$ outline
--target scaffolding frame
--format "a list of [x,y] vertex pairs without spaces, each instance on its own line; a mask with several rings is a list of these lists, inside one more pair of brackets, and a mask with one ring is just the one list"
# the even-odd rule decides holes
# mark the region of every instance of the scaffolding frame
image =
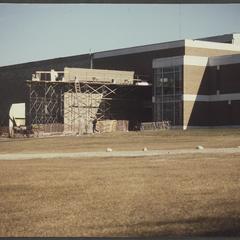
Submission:
[[70,68],[65,67],[63,71],[56,71],[52,68],[51,71],[36,71],[32,76],[32,80],[26,81],[29,88],[29,98],[26,105],[27,113],[27,124],[44,131],[53,132],[54,130],[81,134],[88,133],[93,131],[93,125],[99,120],[124,120],[131,121],[132,125],[142,117],[146,120],[149,119],[142,114],[150,111],[144,111],[144,98],[141,96],[146,96],[149,102],[149,96],[142,90],[144,86],[151,86],[138,79],[134,79],[134,71],[122,71],[98,69],[92,69]]
[[29,94],[30,98],[27,115],[28,123],[29,124],[42,124],[55,123],[59,123],[61,112],[61,108],[59,108],[59,104],[61,104],[61,101],[59,91],[59,87],[57,83],[41,82],[39,82],[35,81],[37,82],[28,83],[29,89]]
[[64,102],[64,127],[65,131],[69,132],[88,133],[92,131],[92,123],[94,119],[101,120],[110,118],[111,100],[113,99],[113,95],[116,95],[117,86],[110,87],[105,84],[97,85],[93,85],[86,83],[81,83],[76,80],[73,86],[62,94],[62,99]]
[[[54,124],[64,124],[64,131],[84,133],[91,131],[93,119],[101,120],[112,119],[111,112],[111,104],[113,100],[122,101],[126,101],[129,93],[133,94],[136,86],[132,87],[115,84],[78,82],[79,81],[72,82],[54,81],[27,81],[29,88],[29,101],[27,107],[27,121],[29,125]],[[82,123],[84,120],[84,128],[81,126],[73,128],[75,120],[79,125],[83,125]],[[122,91],[117,91],[122,87],[127,87]]]

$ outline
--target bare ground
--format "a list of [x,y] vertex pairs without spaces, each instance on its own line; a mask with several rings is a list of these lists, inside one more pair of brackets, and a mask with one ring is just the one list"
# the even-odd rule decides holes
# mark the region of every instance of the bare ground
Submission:
[[[192,154],[123,158],[112,157],[102,158],[57,159],[39,159],[19,161],[0,161],[0,236],[240,236],[240,153],[218,154]],[[215,131],[195,131],[179,134],[178,131],[170,132],[137,133],[108,135],[88,137],[77,137],[17,140],[0,141],[0,153],[20,152],[55,151],[69,151],[90,150],[99,151],[109,145],[115,149],[122,150],[126,147],[136,150],[146,145],[158,149],[195,148],[196,145],[205,145],[209,143],[211,147],[236,147],[240,142],[240,136],[239,131],[226,130],[221,132]]]

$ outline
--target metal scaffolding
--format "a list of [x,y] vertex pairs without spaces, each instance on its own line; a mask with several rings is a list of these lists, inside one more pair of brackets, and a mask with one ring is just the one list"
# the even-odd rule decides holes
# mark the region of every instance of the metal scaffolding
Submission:
[[57,72],[53,70],[49,71],[38,71],[32,75],[32,80],[27,82],[29,89],[29,97],[26,105],[27,113],[27,124],[37,128],[44,132],[66,132],[83,134],[88,133],[93,131],[93,122],[100,120],[125,120],[134,122],[143,119],[147,120],[146,113],[143,117],[143,110],[146,99],[150,99],[144,90],[146,87],[150,90],[152,86],[143,83],[138,79],[134,79],[134,72],[91,69],[86,69],[64,68],[64,72]]
[[111,101],[116,93],[117,87],[118,86],[110,87],[104,84],[98,85],[91,85],[87,83],[81,83],[75,80],[74,87],[63,93],[64,109],[64,129],[66,132],[70,132],[87,133],[92,131],[92,122],[94,119],[101,120],[110,118]]
[[61,94],[60,90],[59,85],[58,83],[42,82],[32,82],[28,81],[29,89],[29,94],[30,96],[27,117],[29,124],[41,124],[58,123],[62,121],[61,116]]
[[40,81],[27,81],[29,88],[29,102],[27,114],[28,124],[32,125],[61,123],[64,124],[64,131],[71,132],[77,132],[82,133],[90,131],[93,119],[102,120],[111,118],[111,102],[117,93],[118,85],[95,84],[81,83],[77,81],[73,82],[62,82]]

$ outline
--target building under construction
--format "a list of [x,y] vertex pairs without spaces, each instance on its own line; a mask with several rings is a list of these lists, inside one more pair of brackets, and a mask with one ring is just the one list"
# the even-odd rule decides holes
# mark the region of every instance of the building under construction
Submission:
[[27,107],[27,124],[33,126],[41,131],[48,132],[60,132],[81,134],[93,132],[93,121],[98,122],[98,128],[101,128],[101,132],[118,130],[128,130],[129,127],[133,129],[139,127],[138,119],[144,119],[144,109],[146,109],[146,103],[143,96],[147,94],[151,88],[150,84],[134,78],[134,71],[128,71],[100,70],[93,69],[74,68],[64,68],[64,71],[37,71],[32,75],[32,79],[27,81],[29,88],[29,99]]
[[8,126],[9,109],[13,103],[26,103],[27,124],[32,124],[52,132],[56,130],[60,131],[82,133],[90,131],[91,126],[90,122],[97,118],[98,122],[117,121],[116,125],[122,121],[129,122],[129,130],[138,128],[140,122],[158,123],[168,121],[172,126],[184,129],[191,127],[229,126],[240,126],[240,83],[239,79],[240,73],[240,33],[236,33],[193,40],[187,39],[99,52],[14,65],[10,66],[0,67],[0,126]]

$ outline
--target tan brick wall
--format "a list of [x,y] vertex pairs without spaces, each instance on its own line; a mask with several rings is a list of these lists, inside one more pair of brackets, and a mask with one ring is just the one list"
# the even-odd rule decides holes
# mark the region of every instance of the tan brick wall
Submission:
[[232,54],[239,54],[240,52],[240,51],[221,50],[215,49],[198,48],[190,47],[185,47],[185,55],[198,56],[207,56],[205,57],[212,56],[218,56]]
[[[207,85],[206,67],[204,66],[196,66],[186,65],[184,66],[183,79],[183,94],[191,94],[196,95],[201,94],[206,95],[208,90]],[[195,115],[194,112],[196,108],[195,102],[191,101],[184,101],[183,104],[183,125],[187,127],[190,123],[191,125],[192,117]]]
[[[183,93],[186,94],[198,94],[201,87],[202,89],[204,83],[205,86],[205,81],[202,81],[206,78],[205,74],[206,68],[205,66],[196,66],[186,65],[184,66],[183,75]],[[202,93],[200,94],[205,94],[203,93]]]
[[193,110],[194,104],[194,102],[190,101],[192,102],[188,101],[183,101],[183,126],[188,126],[189,124],[190,118]]

